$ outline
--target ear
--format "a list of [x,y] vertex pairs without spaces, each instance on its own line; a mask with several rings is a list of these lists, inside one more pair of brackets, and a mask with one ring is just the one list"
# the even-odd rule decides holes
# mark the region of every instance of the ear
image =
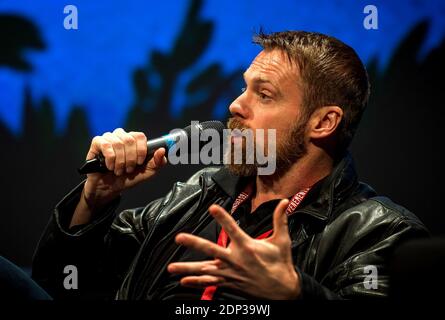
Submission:
[[331,136],[335,131],[339,125],[343,117],[343,111],[340,107],[336,106],[325,106],[317,109],[311,116],[309,123],[309,137],[315,139],[325,138]]

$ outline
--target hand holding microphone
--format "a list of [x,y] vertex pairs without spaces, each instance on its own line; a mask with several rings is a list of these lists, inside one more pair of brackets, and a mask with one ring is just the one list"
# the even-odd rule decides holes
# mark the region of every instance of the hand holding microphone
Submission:
[[[219,121],[207,121],[202,123],[197,122],[183,129],[161,137],[147,141],[146,140],[145,136],[140,136],[141,132],[129,132],[134,138],[137,134],[140,140],[138,141],[144,145],[140,145],[139,151],[143,153],[137,156],[140,161],[140,157],[149,160],[157,149],[162,148],[169,149],[179,142],[183,142],[189,140],[193,129],[200,133],[204,130],[209,129],[215,130],[221,134],[225,126]],[[87,158],[87,161],[78,169],[79,173],[84,174],[96,172],[105,172],[115,170],[110,168],[112,161],[108,158],[108,164],[104,153],[100,152],[95,154],[93,158]],[[131,137],[125,137],[125,132],[121,128],[119,132],[114,131],[120,138],[127,139],[131,143]],[[147,144],[148,152],[145,149],[145,143]],[[99,139],[102,137],[95,137]],[[137,163],[140,165],[143,163]]]
[[[87,223],[91,220],[93,213],[119,196],[121,192],[151,178],[167,163],[166,155],[169,148],[173,147],[181,139],[189,139],[192,128],[190,126],[180,131],[158,138],[147,141],[145,134],[141,132],[127,132],[120,128],[96,137],[92,141],[84,165],[79,169],[79,173],[86,173],[87,177],[80,201],[73,216],[70,226]],[[209,121],[201,123],[197,123],[193,129],[201,131],[210,128],[222,132],[224,125],[218,121]]]
[[165,156],[166,149],[162,148],[155,151],[152,158],[147,162],[145,161],[147,154],[147,139],[144,133],[140,132],[126,132],[122,129],[116,129],[112,133],[108,132],[100,136],[93,138],[87,156],[87,162],[99,156],[104,161],[107,170],[102,172],[88,173],[87,177],[81,197],[71,221],[70,226],[88,223],[91,219],[94,213],[120,195],[122,191],[150,178],[161,168],[168,162]]

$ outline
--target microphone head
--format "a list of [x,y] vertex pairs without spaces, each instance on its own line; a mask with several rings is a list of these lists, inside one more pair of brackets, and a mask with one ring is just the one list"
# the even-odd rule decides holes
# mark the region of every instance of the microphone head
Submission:
[[[207,121],[200,123],[192,124],[201,132],[207,129],[213,129],[217,131],[217,132],[221,134],[226,126],[220,121],[212,120],[211,121]],[[188,137],[190,137],[191,131],[191,125],[183,129]]]
[[206,121],[200,124],[202,125],[203,130],[208,129],[213,129],[219,132],[220,133],[222,133],[225,126],[221,121],[211,120],[213,121]]

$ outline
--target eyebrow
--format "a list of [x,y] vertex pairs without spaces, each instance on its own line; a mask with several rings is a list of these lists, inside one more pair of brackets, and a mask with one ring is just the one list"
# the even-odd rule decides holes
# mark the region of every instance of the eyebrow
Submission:
[[[267,83],[271,84],[274,88],[276,90],[279,92],[279,88],[272,82],[266,78],[256,76],[250,80],[254,83]],[[244,72],[243,75],[244,80],[247,84],[246,77],[246,72]]]

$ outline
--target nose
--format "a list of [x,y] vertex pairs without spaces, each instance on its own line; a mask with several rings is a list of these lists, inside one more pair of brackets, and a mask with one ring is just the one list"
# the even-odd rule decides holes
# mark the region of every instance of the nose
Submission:
[[232,116],[236,118],[239,117],[237,118],[247,119],[249,111],[246,105],[245,96],[246,92],[244,92],[233,101],[229,107],[229,110]]

